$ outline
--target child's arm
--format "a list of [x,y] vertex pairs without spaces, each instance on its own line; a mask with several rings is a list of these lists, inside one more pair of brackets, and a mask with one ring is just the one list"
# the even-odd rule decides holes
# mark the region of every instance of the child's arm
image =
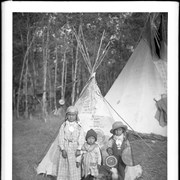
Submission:
[[77,163],[81,163],[82,155],[80,155],[76,157],[76,161]]
[[80,127],[80,132],[78,140],[78,148],[76,149],[81,150],[82,147],[85,141],[85,136],[84,131],[82,127]]
[[60,128],[58,140],[58,144],[60,149],[62,153],[62,156],[65,158],[67,158],[67,153],[64,146],[65,138],[64,140],[65,136],[64,131],[65,121],[61,126]]
[[76,157],[76,167],[79,168],[81,163],[82,157],[82,155],[80,155]]
[[113,139],[111,139],[113,138],[109,139],[107,146],[107,150],[106,150],[109,155],[113,155],[112,144],[113,146]]
[[100,148],[98,147],[97,146],[97,151],[98,163],[97,161],[98,165],[101,165],[102,161],[102,157]]
[[81,126],[79,126],[80,130],[80,132],[78,140],[78,146],[76,152],[76,157],[80,155],[81,153],[81,149],[84,143],[85,142],[84,131]]
[[60,148],[61,151],[65,149],[64,144],[64,131],[65,121],[61,126],[59,131],[58,144]]

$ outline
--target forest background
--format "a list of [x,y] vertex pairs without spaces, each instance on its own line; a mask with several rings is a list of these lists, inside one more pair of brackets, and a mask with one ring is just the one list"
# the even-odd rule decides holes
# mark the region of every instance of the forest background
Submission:
[[[90,77],[90,74],[84,60],[86,54],[92,67],[99,55],[102,61],[96,71],[96,80],[103,96],[107,93],[113,83],[125,65],[127,61],[133,52],[141,37],[144,27],[147,22],[148,17],[151,13],[13,13],[13,113],[17,118],[21,117],[28,118],[36,113],[41,113],[42,118],[46,119],[48,114],[55,113],[60,106],[59,101],[64,102],[66,107],[74,103],[78,98],[83,88]],[[166,43],[167,43],[167,13],[152,13],[154,18],[153,25],[158,31],[160,24],[160,15],[164,16],[164,31]],[[84,50],[83,52],[78,43],[77,36],[82,43]]]

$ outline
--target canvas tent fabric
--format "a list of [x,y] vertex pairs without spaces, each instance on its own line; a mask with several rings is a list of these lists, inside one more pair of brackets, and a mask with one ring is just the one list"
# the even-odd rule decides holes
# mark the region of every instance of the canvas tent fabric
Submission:
[[87,84],[82,91],[79,98],[75,104],[75,105],[78,109],[78,117],[79,115],[80,122],[85,132],[86,132],[90,129],[92,129],[96,131],[97,135],[97,142],[100,146],[103,158],[103,162],[104,162],[107,155],[106,149],[108,141],[111,135],[110,130],[114,121],[114,120],[109,109],[107,104],[102,95],[96,81],[95,76],[95,72],[91,77]]
[[163,127],[167,125],[167,46],[165,42],[163,40],[161,43],[160,57],[161,58],[156,61],[154,61],[154,63],[162,79],[165,90],[165,94],[163,94],[161,95],[161,99],[157,100],[155,100],[156,102],[157,111],[156,112],[155,117],[159,122],[159,124]]
[[118,113],[125,120],[127,124],[131,126],[135,131],[143,133],[152,133],[167,136],[167,127],[161,127],[155,117],[156,110],[157,110],[154,98],[159,100],[162,94],[166,93],[161,76],[160,75],[153,62],[157,60],[155,56],[152,56],[151,50],[148,42],[146,38],[142,38],[125,66],[106,95],[105,98],[108,102],[113,108],[111,112],[113,116],[116,121],[122,119],[116,114]]
[[[108,139],[113,135],[110,132],[110,131],[115,120],[114,119],[111,113],[110,108],[108,104],[102,95],[95,78],[95,74],[94,72],[87,84],[82,91],[82,92],[79,98],[75,104],[75,105],[78,109],[78,113],[80,120],[82,126],[85,132],[92,128],[93,129],[97,132],[98,136],[97,141],[101,149],[101,151],[103,159],[103,164],[105,164],[105,160],[108,155],[106,151]],[[138,163],[138,165],[130,167],[131,166],[126,166],[125,180],[133,180],[140,176],[142,173],[142,169],[140,165]]]
[[158,59],[156,59],[153,61],[162,79],[164,86],[164,87],[166,91],[166,95],[167,93],[167,46],[165,42],[164,41],[163,39],[160,43],[161,45],[160,54],[160,58]]
[[47,152],[43,158],[38,164],[38,165],[36,169],[37,174],[44,174],[48,175],[57,176],[58,165],[59,157],[60,153],[58,145],[58,135],[52,143]]
[[81,121],[81,124],[85,132],[86,132],[91,128],[100,132],[104,135],[111,136],[110,130],[114,120],[112,117],[111,113],[106,102],[103,97],[98,86],[95,78],[95,74],[93,74],[89,81],[83,90],[79,98],[75,104],[75,105],[78,109],[78,115]]
[[[82,91],[82,92],[79,98],[75,104],[75,105],[78,109],[78,114],[80,122],[79,122],[85,131],[86,133],[90,128],[94,129],[97,133],[97,141],[101,149],[101,151],[103,159],[103,164],[105,164],[105,160],[108,155],[106,151],[107,145],[108,140],[112,134],[110,134],[110,130],[114,121],[107,103],[102,95],[98,86],[95,79],[95,73],[90,79],[87,84]],[[58,141],[58,135],[52,143],[49,149],[43,158],[38,165],[37,170],[36,168],[37,174],[41,174],[42,173],[48,175],[57,176],[58,163],[60,152],[59,154]],[[137,177],[139,177],[142,172],[142,168],[139,164],[133,167],[127,166],[126,167],[125,180],[133,180]]]
[[159,73],[163,83],[165,90],[166,95],[167,93],[167,62],[161,59],[160,59],[156,61],[154,61],[154,63],[157,69],[158,73]]

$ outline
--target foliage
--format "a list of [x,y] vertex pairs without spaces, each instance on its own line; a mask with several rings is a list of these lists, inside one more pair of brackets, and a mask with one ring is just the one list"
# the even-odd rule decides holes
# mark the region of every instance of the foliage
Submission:
[[[48,72],[47,76],[48,80],[47,87],[48,109],[50,113],[54,108],[50,107],[50,103],[53,99],[53,94],[56,93],[56,102],[61,98],[62,79],[62,75],[64,55],[66,55],[67,76],[65,80],[65,95],[66,105],[71,104],[71,96],[73,81],[73,74],[75,65],[77,42],[73,32],[74,30],[78,33],[79,26],[82,26],[85,42],[91,63],[94,64],[99,46],[101,37],[104,30],[105,30],[105,35],[100,52],[104,49],[108,42],[110,42],[110,47],[102,63],[97,70],[96,75],[97,81],[103,95],[105,95],[131,55],[138,42],[149,13],[13,13],[13,87],[16,98],[19,85],[21,70],[23,73],[23,82],[21,85],[22,99],[25,94],[25,84],[28,80],[27,87],[28,95],[32,95],[34,99],[38,100],[40,103],[43,90],[43,37],[46,44],[47,38],[48,23],[49,25],[49,40],[47,45],[48,61]],[[75,96],[77,100],[79,94],[87,81],[89,77],[86,65],[84,63],[82,54],[79,51],[78,56],[78,72]],[[26,79],[25,76],[26,65],[24,70],[22,69],[24,57],[27,50],[34,36],[34,39],[28,57],[28,74]],[[52,87],[55,81],[55,64],[57,60],[57,88]],[[165,14],[165,24],[167,24],[167,14]],[[157,28],[159,25],[159,19],[156,23]],[[166,29],[166,37],[167,35],[167,26]],[[57,59],[56,58],[56,49],[57,51]],[[17,98],[13,100],[16,102]]]

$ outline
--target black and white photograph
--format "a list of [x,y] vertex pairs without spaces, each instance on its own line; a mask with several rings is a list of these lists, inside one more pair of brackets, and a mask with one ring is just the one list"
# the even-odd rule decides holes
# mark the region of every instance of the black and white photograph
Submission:
[[178,2],[135,2],[131,3],[119,2],[69,2],[11,2],[4,4],[2,14],[3,26],[3,46],[2,106],[3,117],[2,124],[2,179],[23,180],[157,180],[178,179],[178,100],[178,9]]

